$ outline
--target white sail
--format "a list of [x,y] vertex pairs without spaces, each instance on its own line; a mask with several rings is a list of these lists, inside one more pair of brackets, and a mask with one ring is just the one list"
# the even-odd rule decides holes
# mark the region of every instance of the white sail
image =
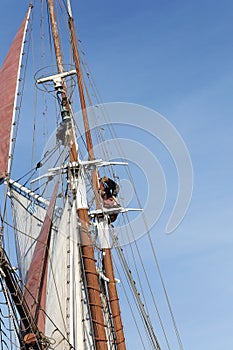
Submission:
[[94,349],[91,332],[90,319],[87,304],[86,297],[83,286],[80,258],[79,229],[77,218],[77,213],[75,201],[72,208],[68,198],[66,203],[59,227],[57,232],[53,231],[51,239],[48,276],[47,288],[46,313],[49,317],[46,319],[45,334],[52,339],[54,348],[59,350],[68,349],[72,346],[76,349],[84,350],[85,349]]
[[[46,312],[45,334],[50,338],[54,348],[59,350],[68,349],[72,347],[82,350],[89,349],[94,349],[92,332],[89,312],[84,284],[82,278],[82,270],[80,252],[79,226],[78,224],[76,203],[74,200],[72,208],[68,198],[58,228],[54,225],[51,232],[51,239],[49,253],[49,260],[46,299]],[[46,213],[43,202],[35,201],[33,197],[28,197],[23,193],[18,193],[15,189],[11,189],[10,194],[13,212],[14,220],[18,262],[23,281],[26,281],[27,274],[32,258],[37,240],[41,230]]]
[[27,272],[31,262],[32,257],[35,247],[36,240],[39,234],[45,217],[46,211],[43,204],[39,205],[39,202],[35,201],[33,197],[26,196],[26,194],[20,193],[13,189],[10,190],[10,194],[15,230],[15,238],[16,242],[17,256],[21,277],[25,283]]
[[[139,334],[135,339],[135,348],[142,348],[138,342],[139,338],[144,349],[160,349],[150,316],[155,324],[154,316],[155,310],[166,341],[167,339],[153,293],[151,281],[145,270],[144,260],[141,256],[141,246],[138,247],[136,240],[126,248],[126,259],[123,250],[119,245],[117,216],[132,209],[121,207],[116,198],[118,191],[111,189],[110,182],[115,182],[104,175],[103,167],[115,165],[126,165],[126,163],[110,161],[112,155],[109,149],[103,149],[104,160],[95,158],[96,145],[105,146],[103,133],[98,131],[94,123],[90,129],[86,99],[90,102],[91,96],[87,89],[88,81],[92,84],[89,72],[82,72],[83,59],[79,54],[70,1],[60,3],[53,0],[48,0],[41,6],[40,27],[40,36],[44,41],[41,52],[36,50],[39,66],[35,72],[35,78],[39,93],[34,102],[39,112],[35,112],[33,117],[26,102],[27,113],[20,113],[33,121],[33,144],[31,148],[33,153],[31,169],[24,175],[20,165],[17,170],[21,179],[29,177],[26,181],[40,184],[38,190],[49,198],[50,202],[22,186],[9,179],[15,134],[19,124],[15,122],[17,88],[20,80],[18,69],[21,65],[22,51],[21,43],[25,41],[26,17],[9,56],[1,71],[0,83],[5,101],[0,109],[0,121],[6,122],[7,128],[3,127],[0,139],[0,181],[5,180],[11,201],[18,263],[21,280],[7,259],[2,260],[0,268],[0,287],[4,293],[5,305],[13,326],[7,328],[10,336],[0,330],[0,335],[10,344],[13,332],[17,335],[17,348],[39,350],[51,349],[62,350],[74,349],[79,350],[125,350],[127,344],[122,319],[126,318],[126,323],[130,332],[136,329]],[[57,18],[57,13],[68,14],[68,36],[62,31],[63,46],[60,42]],[[42,131],[45,140],[53,126],[53,119],[57,129],[41,156],[42,137],[36,138],[37,131]],[[153,246],[152,251],[177,336],[178,333]],[[75,120],[73,111],[77,101],[81,106],[85,132],[81,133],[80,122]],[[46,50],[48,42],[52,54],[52,41],[54,45],[57,67],[48,65],[53,59],[47,60]],[[15,70],[10,70],[15,79],[10,86],[10,93],[4,90],[5,81],[9,81],[8,70],[13,60]],[[121,220],[118,227],[129,227],[130,231],[125,230],[125,238],[131,233],[131,224],[126,214]],[[120,294],[125,297],[122,318],[116,283],[121,280]],[[4,202],[4,212],[1,216],[1,236],[5,237],[5,215],[8,211]],[[47,92],[58,102],[53,111],[47,104]],[[106,174],[114,179],[118,177],[116,169],[108,168]],[[67,48],[70,43],[73,55],[69,49],[64,57],[61,48]],[[50,25],[47,33],[44,24],[44,17]],[[28,92],[27,79],[22,81],[22,85]],[[115,136],[110,127],[105,136]],[[29,120],[25,119],[23,125],[24,135],[26,128]],[[1,303],[0,324],[4,317]],[[76,84],[79,92],[78,100],[75,95]],[[57,179],[51,196],[52,184]],[[134,280],[134,272],[138,279],[139,283]],[[43,116],[41,126],[38,117]],[[6,347],[2,340],[1,350]],[[94,88],[92,95],[98,97]],[[46,17],[43,11],[43,6],[46,7]],[[147,232],[148,226],[142,217]],[[132,181],[132,189],[137,188]],[[89,160],[84,157],[87,151]],[[38,28],[36,23],[31,29]],[[150,232],[147,233],[151,244]],[[49,33],[49,42],[45,41]],[[132,176],[129,171],[128,176],[130,180]],[[5,257],[3,248],[0,252]],[[22,150],[19,156],[24,157]],[[0,249],[6,245],[4,241]],[[95,137],[90,136],[96,131]],[[147,293],[150,297],[147,302]],[[60,9],[53,6],[57,4]],[[32,179],[36,173],[37,178]]]
[[51,319],[46,324],[46,334],[54,340],[56,345],[60,344],[59,350],[66,348],[62,341],[63,339],[67,338],[68,334],[66,304],[64,301],[68,299],[67,286],[67,267],[67,262],[66,257],[67,251],[66,247],[67,241],[67,234],[68,228],[66,226],[69,219],[68,202],[65,207],[58,231],[59,232],[52,232],[49,257],[49,266],[47,286],[47,298],[46,302],[47,308],[46,313]]
[[[70,319],[71,331],[74,341],[74,348],[82,350],[87,349],[94,350],[93,340],[93,336],[91,328],[90,317],[87,301],[87,297],[82,276],[81,255],[80,246],[79,227],[77,219],[77,212],[76,203],[74,202],[71,214],[72,215],[71,219],[70,242],[70,247],[71,253],[70,257],[71,275],[71,297],[70,309],[74,311]],[[81,338],[84,340],[80,342]]]

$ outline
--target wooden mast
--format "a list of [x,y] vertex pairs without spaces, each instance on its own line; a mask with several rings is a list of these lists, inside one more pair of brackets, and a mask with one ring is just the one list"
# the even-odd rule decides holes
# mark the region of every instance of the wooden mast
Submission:
[[[113,319],[116,338],[117,350],[125,350],[126,348],[122,322],[121,317],[118,294],[117,295],[116,283],[114,273],[111,250],[110,248],[103,248],[103,262],[106,276],[109,280],[108,286],[109,300]],[[68,8],[69,19],[69,23],[74,60],[78,79],[78,84],[81,107],[82,107],[82,113],[84,122],[85,132],[88,154],[90,161],[95,159],[92,140],[86,107],[82,78],[82,73],[79,54],[77,45],[77,41],[75,31],[74,22],[71,9],[70,0],[67,0]],[[92,177],[93,185],[96,198],[97,208],[99,205],[100,199],[98,189],[99,189],[97,172],[93,170]]]
[[[95,342],[97,350],[107,350],[108,348],[105,329],[102,304],[101,302],[99,285],[95,262],[94,251],[91,239],[88,234],[90,230],[89,225],[88,210],[84,208],[78,210],[78,214],[81,226],[81,240],[82,256],[87,284],[91,314],[93,325]],[[62,53],[61,55],[60,43],[56,21],[56,17],[54,9],[54,4],[53,0],[47,0],[49,9],[53,37],[58,69],[59,73],[63,73]],[[73,133],[72,148],[70,154],[70,160],[77,162],[78,158],[78,154],[74,140],[74,131]],[[62,98],[68,107],[68,101],[65,87]],[[84,96],[79,98],[84,100]],[[86,126],[88,131],[90,129]]]
[[[53,38],[54,47],[56,59],[58,71],[58,73],[62,73],[64,72],[63,61],[60,42],[55,12],[53,0],[47,0],[48,4],[52,32]],[[70,153],[70,158],[71,162],[76,162],[78,157],[76,146],[73,129],[71,131],[71,141],[72,143]],[[66,109],[68,111],[70,111],[70,108],[67,96],[67,91],[65,83],[63,82],[62,104]]]

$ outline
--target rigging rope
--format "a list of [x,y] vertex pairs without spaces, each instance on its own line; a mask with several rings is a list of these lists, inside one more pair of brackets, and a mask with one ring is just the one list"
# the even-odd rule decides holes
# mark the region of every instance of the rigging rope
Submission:
[[135,280],[133,279],[132,274],[124,257],[123,253],[123,249],[119,247],[116,247],[117,251],[119,257],[128,281],[132,290],[132,292],[136,301],[136,304],[138,308],[140,314],[142,318],[143,323],[148,333],[149,338],[151,343],[152,344],[154,349],[160,350],[160,347],[156,336],[155,335],[154,330],[148,315],[145,311],[144,305],[141,300],[140,295],[137,289]]
[[[150,232],[147,225],[146,219],[144,213],[142,213],[144,224],[146,228],[147,234],[152,251],[154,261],[159,274],[160,279],[164,293],[168,308],[171,318],[180,349],[183,350],[183,347],[181,339],[176,323],[168,295],[162,275],[158,262],[155,251],[154,245],[152,241]],[[138,248],[137,244],[136,242],[137,251],[139,255],[141,264],[142,264],[144,273],[150,290],[157,313],[159,317],[160,323],[164,334],[168,349],[170,349],[170,347],[161,318],[159,315],[158,309],[156,305],[152,290],[150,286],[149,280]],[[107,114],[107,113],[104,107],[105,115],[107,119],[107,126],[112,137],[116,140],[117,147],[121,156],[122,161],[126,158],[119,142],[116,133],[114,129],[111,125],[111,121]],[[86,75],[89,81],[94,93],[94,95],[99,103],[103,103],[102,102],[100,95],[94,82],[94,80],[89,68],[88,69],[88,73],[86,70]],[[141,203],[130,169],[127,169],[128,176],[130,180],[134,190],[139,206],[142,207]],[[86,63],[83,51],[81,50],[83,54],[83,61],[82,61],[85,71],[85,66],[88,67],[87,63]],[[109,159],[108,152],[105,152],[106,159]],[[88,96],[89,100],[92,105],[89,93]],[[129,217],[127,218],[129,225],[130,223]],[[103,145],[103,138],[102,143]]]
[[[166,289],[158,263],[154,248],[152,249],[153,255],[159,274],[160,278],[164,291],[168,306],[172,319],[178,341],[181,349],[183,349],[181,341],[174,317],[168,297]],[[96,130],[96,139],[103,143],[104,140],[103,133]],[[136,245],[136,249],[144,272],[144,265],[141,256],[140,251]],[[122,260],[122,263],[127,272],[129,270],[128,265],[120,255],[120,259]],[[110,157],[107,148],[103,151],[107,159],[111,158]],[[148,230],[148,236],[151,247],[153,247],[153,244],[150,233]],[[95,92],[95,85],[91,83],[95,94],[95,96],[98,100],[98,92],[99,91]],[[136,262],[132,246],[132,250],[131,252],[132,254],[135,267],[136,266]],[[116,135],[110,126],[108,126],[109,130],[112,135]],[[128,279],[131,284],[132,289],[133,287],[133,281],[129,275]],[[151,288],[150,283],[147,275],[145,276],[148,281],[149,290]],[[118,144],[118,146],[123,159],[124,155]],[[133,181],[129,171],[129,177],[131,180],[132,185]],[[91,104],[91,98],[88,93],[88,99]],[[143,315],[145,323],[147,320],[146,316]],[[57,157],[55,164],[58,164],[59,160]],[[26,176],[35,169],[32,169],[31,171],[22,177]],[[139,277],[141,289],[143,291],[142,285]],[[142,306],[138,300],[139,306],[139,310]],[[137,275],[139,276],[138,269],[136,267]],[[91,182],[90,174],[89,176],[88,181]],[[50,157],[46,157],[46,163]],[[143,292],[143,299],[146,300]],[[149,325],[150,333],[152,331]],[[26,183],[31,180],[31,176],[30,178]],[[51,51],[52,49],[52,44],[50,41],[51,45]],[[33,135],[33,143],[34,141],[34,133]],[[86,76],[89,78],[90,74]],[[140,205],[139,196],[138,201]],[[143,348],[146,349],[144,345],[143,344]],[[134,185],[135,193],[136,189]],[[112,169],[112,174],[114,173]],[[43,193],[46,190],[44,189]],[[145,308],[148,310],[148,307]],[[91,78],[89,81],[91,82]],[[55,152],[57,149],[53,151]],[[46,186],[47,182],[44,186]],[[136,195],[137,197],[137,192]],[[146,226],[146,221],[145,224]]]
[[133,230],[128,216],[128,213],[126,213],[127,220],[127,224],[128,222],[132,234],[134,239],[134,244],[136,248],[137,253],[144,273],[149,290],[156,312],[158,316],[159,321],[162,331],[164,335],[165,341],[167,345],[167,348],[170,350],[170,345],[168,339],[162,319],[156,302],[154,292],[153,292],[149,277],[144,264],[140,250],[138,246],[137,240],[135,239]]
[[[132,318],[137,330],[140,340],[144,350],[147,350],[147,347],[145,343],[144,338],[142,335],[140,328],[141,330],[141,328],[139,324],[135,315],[135,311],[134,311],[129,297],[126,289],[123,283],[121,284],[124,292],[124,295],[126,299],[127,303],[129,307]],[[121,274],[118,266],[114,261],[114,266],[119,277],[121,276]],[[121,280],[123,280],[122,277]]]

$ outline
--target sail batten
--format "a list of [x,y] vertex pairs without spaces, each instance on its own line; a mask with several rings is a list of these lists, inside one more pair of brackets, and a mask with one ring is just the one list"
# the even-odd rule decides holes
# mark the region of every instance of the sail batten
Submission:
[[7,177],[10,171],[12,155],[11,149],[13,136],[13,127],[15,120],[15,116],[19,81],[22,59],[26,33],[31,10],[30,6],[27,15],[26,15],[12,44],[0,71],[0,99],[1,103],[0,108],[0,122],[1,126],[0,131],[0,179],[3,179]]

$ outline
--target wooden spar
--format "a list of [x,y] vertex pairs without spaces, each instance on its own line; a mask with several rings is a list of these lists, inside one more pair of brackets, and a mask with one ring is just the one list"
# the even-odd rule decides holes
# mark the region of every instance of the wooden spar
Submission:
[[92,241],[88,234],[90,229],[89,226],[88,209],[78,209],[78,214],[81,226],[81,238],[82,246],[81,244],[82,252],[82,257],[84,266],[84,270],[86,279],[89,298],[89,304],[91,312],[92,319],[94,331],[96,350],[107,350],[108,348],[103,314],[103,308],[100,296],[100,290],[98,276],[96,269],[96,261],[94,255],[94,251]]
[[56,60],[59,74],[64,72],[62,55],[61,50],[61,48],[59,36],[55,13],[54,4],[53,0],[47,0],[49,9],[51,25],[52,33],[53,37],[54,47],[56,58]]
[[[57,24],[54,6],[54,1],[52,0],[47,0],[48,4],[52,32],[55,52],[58,71],[58,73],[63,73],[64,71],[63,61],[60,42]],[[78,157],[76,145],[73,128],[72,127],[71,134],[71,143],[72,141],[70,152],[70,158],[71,162],[76,162]],[[63,82],[62,104],[68,110],[66,111],[70,111],[70,108],[67,96],[67,91],[65,83]]]
[[[69,25],[71,38],[71,42],[73,51],[73,55],[77,74],[79,94],[80,102],[81,106],[84,125],[85,135],[88,153],[88,160],[94,160],[95,158],[92,139],[88,117],[84,92],[83,85],[82,71],[81,68],[79,55],[76,36],[73,19],[71,15],[71,9],[70,4],[68,5],[69,11]],[[99,189],[97,171],[92,171],[92,181],[95,195],[97,208],[99,208],[99,202],[100,204],[98,191]]]
[[[78,214],[81,226],[81,232],[82,256],[87,284],[91,314],[92,322],[93,322],[94,336],[97,350],[107,350],[108,348],[105,329],[103,311],[103,307],[101,302],[99,284],[95,261],[94,252],[92,241],[88,234],[89,232],[89,224],[88,211],[85,207],[84,209],[78,209]],[[61,53],[60,43],[57,26],[53,0],[47,0],[49,9],[53,37],[58,69],[59,73],[63,72],[62,54]],[[78,156],[75,143],[73,138],[72,147],[75,146],[75,152],[70,151],[70,158],[71,162],[78,160]],[[67,104],[68,104],[66,89],[64,89],[65,92],[63,98],[66,98]],[[85,109],[82,103],[82,110]],[[83,94],[83,100],[85,104],[84,96]],[[82,98],[80,93],[80,99]]]
[[116,338],[116,340],[117,350],[125,350],[126,348],[123,327],[120,310],[119,304],[119,300],[116,287],[116,283],[114,274],[112,258],[111,250],[106,248],[102,250],[104,255],[103,257],[103,261],[105,272],[105,276],[109,279],[108,286],[109,301],[112,313]]
[[[111,249],[103,249],[104,258],[103,261],[106,276],[109,280],[108,286],[109,300],[113,319],[116,338],[117,350],[125,350],[126,348],[125,340],[121,316],[118,296],[117,292],[112,259]],[[74,22],[71,10],[70,1],[68,0],[67,3],[68,3],[69,23],[73,53],[78,79],[78,83],[80,100],[82,111],[84,123],[87,147],[88,150],[89,160],[94,160],[95,158],[92,140],[88,118],[84,93],[82,78],[82,72],[81,68],[76,36],[75,31]],[[99,203],[98,180],[97,172],[93,170],[92,175],[92,179],[96,198],[97,208]]]
[[84,94],[83,83],[82,72],[81,68],[79,55],[77,45],[76,35],[75,33],[74,22],[72,16],[70,15],[71,9],[69,5],[69,26],[70,30],[73,53],[77,75],[79,92],[80,102],[82,110],[82,114],[84,123],[85,131],[85,135],[87,144],[88,152],[88,156],[89,160],[93,160],[95,159],[91,134],[87,111],[86,108],[86,103]]

